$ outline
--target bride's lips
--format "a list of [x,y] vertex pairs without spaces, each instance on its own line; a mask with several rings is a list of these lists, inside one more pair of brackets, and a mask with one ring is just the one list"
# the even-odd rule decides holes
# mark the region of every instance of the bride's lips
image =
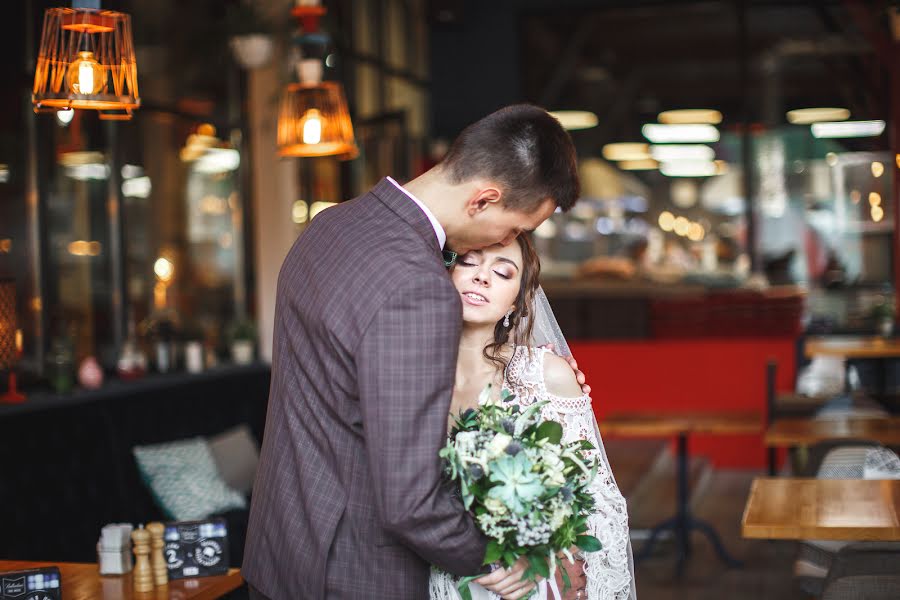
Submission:
[[461,296],[464,302],[473,306],[483,306],[489,303],[489,300],[481,294],[477,292],[462,292]]

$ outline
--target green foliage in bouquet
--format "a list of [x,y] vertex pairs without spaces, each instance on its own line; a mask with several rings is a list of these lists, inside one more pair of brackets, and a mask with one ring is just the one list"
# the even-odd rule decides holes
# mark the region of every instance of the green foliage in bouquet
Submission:
[[[448,443],[440,452],[449,479],[458,483],[465,508],[472,512],[479,527],[489,539],[484,560],[485,565],[498,563],[511,568],[520,557],[526,557],[529,565],[524,577],[532,581],[555,576],[557,556],[561,554],[572,560],[571,547],[592,553],[601,549],[599,540],[587,534],[587,519],[594,510],[594,499],[588,489],[599,468],[596,460],[589,460],[584,452],[594,449],[589,442],[562,443],[563,429],[558,422],[540,420],[540,410],[547,402],[537,402],[524,410],[510,402],[515,397],[504,389],[500,403],[489,403],[490,391],[490,387],[483,393],[480,409],[470,409],[455,418]],[[478,576],[461,579],[459,590],[464,600],[472,600],[468,584]],[[563,569],[562,575],[566,588],[570,584]]]

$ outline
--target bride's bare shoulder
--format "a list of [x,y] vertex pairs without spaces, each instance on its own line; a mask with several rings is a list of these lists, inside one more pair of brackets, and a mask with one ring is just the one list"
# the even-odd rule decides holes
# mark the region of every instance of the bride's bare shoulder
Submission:
[[575,373],[567,361],[563,358],[551,352],[546,352],[544,358],[544,378],[547,391],[555,396],[577,398],[583,395],[582,390],[576,379]]

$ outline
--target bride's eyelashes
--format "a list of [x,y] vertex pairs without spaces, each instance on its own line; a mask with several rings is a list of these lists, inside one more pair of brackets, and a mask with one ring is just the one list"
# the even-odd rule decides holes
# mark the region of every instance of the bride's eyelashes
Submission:
[[[457,259],[456,267],[471,267],[478,266],[477,263],[472,262],[468,262],[462,259]],[[512,279],[512,275],[497,270],[493,270],[493,273],[505,280],[509,280]]]

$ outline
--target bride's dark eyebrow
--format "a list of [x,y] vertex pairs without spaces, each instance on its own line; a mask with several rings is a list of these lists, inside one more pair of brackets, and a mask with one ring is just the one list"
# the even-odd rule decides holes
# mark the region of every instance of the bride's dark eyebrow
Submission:
[[511,265],[519,271],[519,267],[516,263],[516,262],[510,259],[503,257],[498,257],[494,260],[497,262],[502,262],[507,263]]

